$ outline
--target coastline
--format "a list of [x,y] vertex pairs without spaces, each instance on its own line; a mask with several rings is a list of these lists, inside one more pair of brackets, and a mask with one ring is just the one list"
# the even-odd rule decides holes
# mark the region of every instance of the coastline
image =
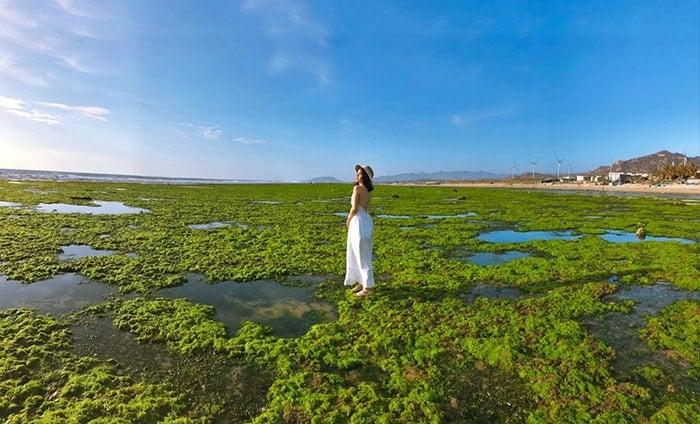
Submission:
[[422,186],[459,187],[484,188],[503,188],[524,189],[547,190],[570,190],[593,191],[615,193],[641,193],[664,194],[683,194],[700,195],[700,185],[690,184],[674,184],[658,185],[629,183],[615,186],[607,185],[599,185],[588,183],[532,183],[500,181],[478,182],[461,181],[459,182],[449,182],[414,183],[401,184],[401,185]]

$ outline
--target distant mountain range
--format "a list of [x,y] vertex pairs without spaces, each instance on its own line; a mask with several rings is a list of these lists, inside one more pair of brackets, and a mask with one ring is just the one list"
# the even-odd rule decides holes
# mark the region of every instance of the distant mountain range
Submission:
[[439,171],[428,173],[424,172],[412,173],[405,173],[393,175],[381,176],[376,176],[375,181],[384,183],[408,181],[421,181],[425,182],[432,181],[451,181],[468,180],[472,181],[477,180],[484,180],[503,179],[508,175],[481,171]]
[[[586,175],[607,175],[610,171],[617,172],[640,173],[653,173],[664,163],[677,164],[687,159],[700,167],[700,156],[694,157],[687,157],[683,154],[663,150],[656,153],[627,160],[620,160],[607,165],[602,165],[593,170],[579,173]],[[511,178],[511,174],[499,174],[483,171],[439,171],[427,173],[426,172],[406,173],[391,175],[380,175],[375,178],[376,182],[385,183],[400,182],[463,181],[496,180]],[[344,182],[333,177],[321,177],[311,180],[311,182]],[[537,173],[537,179],[552,177],[552,175]],[[525,173],[516,177],[530,177],[530,173]]]
[[308,182],[313,183],[341,183],[346,182],[348,181],[343,181],[334,177],[330,176],[324,176],[320,177],[317,177],[310,180],[308,180]]

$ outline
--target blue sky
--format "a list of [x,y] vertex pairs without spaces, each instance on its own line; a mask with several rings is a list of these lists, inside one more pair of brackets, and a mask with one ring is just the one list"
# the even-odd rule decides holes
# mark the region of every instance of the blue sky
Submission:
[[0,167],[183,177],[299,181],[325,175],[351,181],[355,163],[370,163],[378,175],[457,170],[487,171],[505,174],[531,172],[530,161],[537,160],[537,171],[556,173],[558,159],[562,160],[561,172],[583,172],[618,159],[628,159],[664,150],[700,156],[700,1],[330,1],[264,0],[227,1],[0,0]]

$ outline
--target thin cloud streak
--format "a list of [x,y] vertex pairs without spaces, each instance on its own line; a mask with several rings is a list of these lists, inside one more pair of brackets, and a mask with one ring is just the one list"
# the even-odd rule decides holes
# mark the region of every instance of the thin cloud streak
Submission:
[[81,62],[81,60],[75,57],[69,56],[63,57],[56,57],[60,62],[63,65],[69,69],[79,72],[89,74],[99,74],[98,71],[88,66]]
[[34,72],[33,72],[18,64],[17,57],[6,52],[0,52],[0,74],[4,74],[12,79],[28,85],[35,86],[44,87],[48,85],[48,80]]
[[[93,42],[91,48],[83,42],[87,40],[99,41],[104,39],[99,34],[104,31],[104,23],[99,15],[86,11],[84,4],[77,8],[73,1],[57,0],[43,6],[40,11],[32,11],[33,5],[21,2],[0,1],[0,53],[0,73],[24,84],[36,86],[48,86],[61,72],[61,68],[85,74],[100,74],[98,62],[91,63],[85,58],[102,55]],[[44,63],[44,67],[38,68],[38,63]],[[47,59],[52,65],[47,66]]]
[[265,140],[259,139],[251,139],[247,138],[240,136],[242,137],[237,137],[233,139],[234,142],[240,144],[245,144],[249,145],[258,144],[265,144],[269,143]]
[[276,50],[272,53],[268,63],[267,70],[272,73],[280,73],[296,70],[305,73],[310,74],[319,85],[326,86],[333,83],[332,71],[333,67],[323,55],[323,50],[328,46],[327,39],[328,35],[327,30],[313,20],[310,16],[303,3],[294,1],[284,2],[265,0],[248,0],[243,3],[241,7],[246,12],[258,15],[262,19],[266,36],[276,43]]
[[59,103],[37,102],[39,104],[49,107],[67,111],[75,113],[89,118],[98,120],[103,121],[107,121],[106,116],[111,114],[111,111],[105,108],[96,106],[71,106]]
[[474,111],[457,114],[451,114],[450,119],[451,123],[458,128],[462,128],[483,120],[499,118],[513,115],[518,112],[516,106],[504,106],[504,107],[489,109],[485,109]]
[[67,0],[54,0],[54,2],[60,9],[66,13],[80,18],[95,19],[96,16],[87,11],[76,6],[73,1]]
[[7,1],[0,1],[0,22],[7,23],[11,23],[16,26],[20,26],[24,28],[36,28],[39,26],[38,22],[34,19],[18,11],[13,9],[9,6]]
[[[20,99],[0,96],[0,108],[11,115],[37,122],[54,126],[62,126],[67,117],[41,110],[37,108],[28,107],[26,102]],[[111,110],[96,106],[70,106],[62,103],[40,102],[33,103],[47,108],[56,109],[92,119],[102,121],[107,121],[107,116],[111,114]]]
[[0,109],[3,109],[7,113],[17,117],[53,126],[60,126],[64,123],[60,116],[44,112],[34,109],[29,109],[25,107],[25,102],[19,99],[0,96]]

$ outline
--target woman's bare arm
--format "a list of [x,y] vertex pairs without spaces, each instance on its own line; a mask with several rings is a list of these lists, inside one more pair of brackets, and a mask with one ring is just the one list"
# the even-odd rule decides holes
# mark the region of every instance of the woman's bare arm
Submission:
[[346,227],[348,227],[351,220],[358,212],[358,208],[361,203],[361,186],[357,185],[353,187],[353,192],[351,198],[351,208],[346,219]]

